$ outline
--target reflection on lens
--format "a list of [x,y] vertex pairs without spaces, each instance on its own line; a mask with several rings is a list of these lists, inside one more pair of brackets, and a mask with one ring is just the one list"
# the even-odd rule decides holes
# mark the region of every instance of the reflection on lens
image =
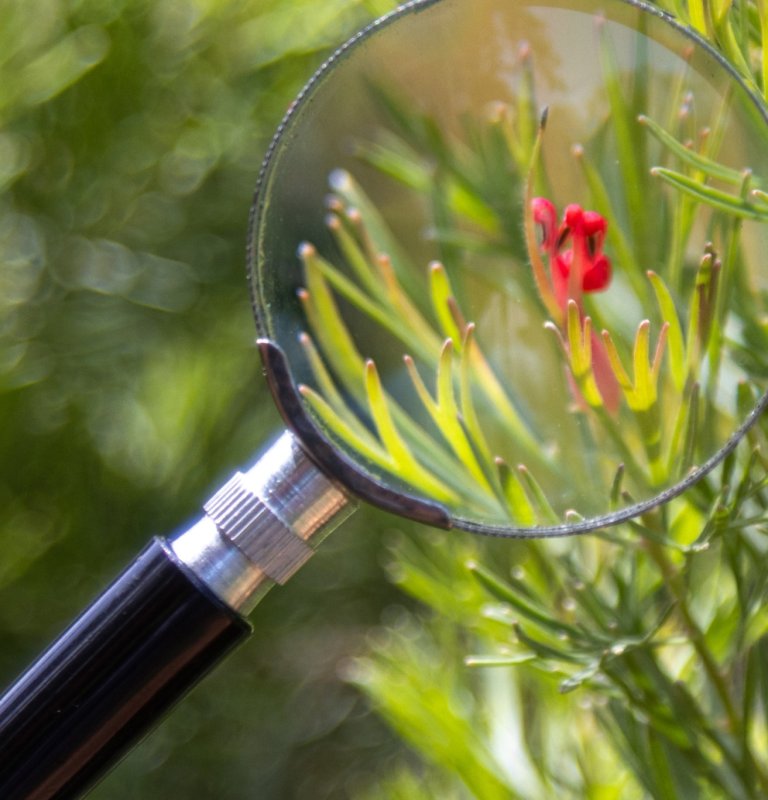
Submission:
[[253,247],[255,287],[262,333],[286,352],[307,411],[325,436],[383,484],[444,505],[458,524],[533,528],[604,515],[659,496],[705,464],[722,448],[763,393],[768,372],[765,268],[768,177],[763,157],[768,141],[767,121],[745,89],[710,51],[655,13],[631,4],[567,0],[551,3],[442,0],[402,13],[344,52],[318,77],[290,115],[262,178]]

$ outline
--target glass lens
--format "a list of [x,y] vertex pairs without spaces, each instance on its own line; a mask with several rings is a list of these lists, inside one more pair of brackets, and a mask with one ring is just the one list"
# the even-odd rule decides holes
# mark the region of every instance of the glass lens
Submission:
[[314,79],[288,114],[265,167],[256,202],[251,267],[260,333],[284,351],[306,412],[324,437],[382,486],[440,504],[459,527],[511,532],[598,524],[670,494],[708,467],[762,398],[768,373],[768,240],[768,130],[763,110],[715,53],[655,12],[631,3],[584,0],[442,0],[408,6],[345,47]]

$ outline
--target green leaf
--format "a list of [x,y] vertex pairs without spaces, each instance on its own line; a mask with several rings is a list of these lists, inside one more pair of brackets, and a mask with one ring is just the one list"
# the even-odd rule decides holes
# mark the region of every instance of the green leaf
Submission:
[[659,307],[662,319],[668,326],[667,336],[670,372],[675,386],[678,392],[682,391],[686,378],[685,344],[680,321],[675,305],[670,292],[662,278],[653,271],[647,271],[647,275],[652,285]]
[[731,169],[684,145],[648,116],[640,115],[637,120],[648,129],[654,136],[660,142],[682,161],[697,170],[712,178],[739,186],[743,183],[744,175],[742,171]]
[[431,304],[438,321],[438,326],[444,337],[463,344],[464,332],[460,330],[451,311],[452,300],[455,303],[455,296],[447,273],[444,266],[439,262],[435,261],[429,265],[430,293]]
[[676,171],[660,167],[655,167],[651,169],[652,174],[687,195],[715,209],[740,218],[755,220],[761,222],[768,222],[768,208],[758,206],[739,196],[732,195],[704,184]]
[[335,170],[330,177],[331,187],[348,208],[356,209],[360,216],[365,222],[365,228],[370,237],[369,258],[374,262],[382,253],[390,258],[398,279],[409,296],[417,298],[423,296],[424,287],[420,285],[416,277],[418,273],[413,268],[407,254],[393,235],[386,221],[379,210],[366,194],[350,173],[344,170]]
[[434,348],[438,341],[430,329],[427,336],[415,333],[412,326],[417,317],[413,314],[406,316],[397,315],[373,300],[356,286],[353,282],[318,254],[313,246],[304,244],[300,251],[308,286],[317,285],[317,281],[313,277],[313,272],[319,272],[336,291],[370,318],[421,356],[429,360],[433,358]]
[[768,636],[768,605],[761,604],[753,610],[748,619],[746,629],[744,633],[744,648],[752,648],[757,642]]
[[645,209],[647,202],[643,195],[647,184],[645,169],[645,138],[640,136],[631,102],[632,95],[641,90],[646,79],[644,63],[639,60],[644,57],[639,53],[635,53],[635,69],[619,69],[613,46],[608,33],[609,27],[598,22],[599,41],[598,46],[603,76],[604,86],[610,107],[610,121],[615,136],[617,157],[621,175],[626,209],[630,210],[630,221],[634,245],[641,263],[647,263],[647,250],[649,242],[648,228],[649,216],[644,213],[632,213],[636,209]]
[[469,667],[504,667],[515,666],[527,663],[535,659],[535,655],[531,653],[521,653],[519,654],[512,654],[504,656],[500,655],[496,656],[492,655],[475,655],[467,656],[464,661],[465,665]]
[[534,192],[540,168],[541,148],[546,122],[546,110],[541,119],[531,158],[530,165],[525,185],[523,217],[526,247],[538,293],[549,315],[558,323],[562,322],[563,312],[558,303],[540,251],[533,211]]
[[473,323],[469,323],[466,327],[462,350],[460,354],[459,381],[459,390],[461,415],[473,446],[479,453],[486,465],[490,466],[494,464],[494,460],[479,420],[473,397],[473,381],[469,358],[465,355],[471,350],[475,327]]
[[555,524],[559,524],[561,521],[549,502],[544,491],[526,465],[518,464],[517,471],[537,513],[537,516],[546,523]]
[[475,578],[496,598],[508,604],[523,617],[542,629],[558,635],[565,634],[577,639],[581,638],[580,632],[575,628],[555,618],[546,607],[539,606],[524,598],[507,583],[499,578],[491,571],[474,561],[470,561],[467,566]]
[[591,318],[587,316],[581,319],[581,314],[575,301],[571,299],[568,304],[567,318],[566,322],[567,328],[569,365],[572,373],[582,395],[587,404],[593,408],[600,408],[604,403],[596,382],[592,366],[592,333]]
[[[338,245],[345,260],[349,265],[366,291],[371,295],[378,296],[383,287],[380,276],[370,263],[369,259],[349,229],[350,219],[335,215],[330,215],[327,224]],[[340,203],[339,214],[343,214],[345,210]]]
[[362,373],[363,361],[345,325],[328,286],[319,271],[313,270],[308,276],[308,289],[299,291],[298,295],[312,330],[320,343],[324,352],[345,383],[358,397],[362,397],[362,386],[360,378]]
[[428,192],[434,177],[433,170],[426,166],[422,157],[400,139],[383,131],[380,141],[372,143],[364,142],[358,143],[357,150],[357,155],[380,172],[393,178],[404,185],[419,192]]
[[437,427],[467,473],[467,477],[475,482],[480,490],[487,495],[489,500],[494,498],[494,493],[476,457],[461,423],[454,396],[452,363],[453,359],[453,349],[451,340],[447,339],[443,348],[437,372],[437,400],[433,399],[420,376],[412,359],[406,357],[405,364],[418,395]]
[[616,263],[634,286],[639,289],[638,279],[640,275],[640,269],[632,249],[615,212],[610,196],[598,170],[594,166],[584,153],[584,148],[580,145],[573,145],[572,154],[581,166],[588,184],[595,209],[605,218],[608,224],[606,238],[616,255]]
[[394,467],[393,459],[371,436],[361,435],[359,430],[350,425],[350,415],[341,415],[320,395],[309,387],[304,385],[299,385],[299,392],[322,423],[330,432],[348,445],[354,452],[359,453],[362,457],[391,472]]
[[517,524],[528,527],[536,525],[538,521],[537,513],[519,477],[500,457],[496,462],[500,483],[512,518]]
[[364,382],[370,412],[380,438],[385,449],[391,458],[395,473],[406,482],[426,493],[428,497],[441,502],[457,503],[458,496],[423,467],[412,454],[393,421],[377,370],[373,361],[369,360],[365,363]]

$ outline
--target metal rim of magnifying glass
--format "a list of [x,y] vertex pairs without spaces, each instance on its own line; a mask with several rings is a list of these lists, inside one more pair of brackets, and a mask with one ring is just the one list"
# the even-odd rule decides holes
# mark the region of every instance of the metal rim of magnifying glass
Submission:
[[[358,45],[399,19],[445,1],[441,0],[412,0],[371,23],[342,45],[323,63],[305,85],[282,120],[270,144],[258,177],[250,214],[247,254],[247,269],[253,310],[259,337],[257,341],[269,386],[281,416],[317,466],[359,498],[383,510],[436,527],[505,538],[538,538],[561,537],[594,531],[638,517],[682,494],[716,467],[735,447],[768,406],[768,391],[763,395],[749,414],[720,449],[676,484],[647,499],[609,513],[562,524],[534,527],[482,523],[457,516],[441,505],[387,486],[335,446],[324,434],[309,414],[293,380],[288,360],[279,344],[271,339],[267,316],[261,309],[270,301],[263,296],[258,267],[258,247],[261,213],[266,200],[266,187],[275,155],[279,150],[297,114],[312,97],[317,86]],[[611,0],[615,3],[633,7],[661,20],[708,53],[741,88],[768,125],[768,112],[760,99],[749,89],[730,63],[699,35],[662,10],[635,0]]]

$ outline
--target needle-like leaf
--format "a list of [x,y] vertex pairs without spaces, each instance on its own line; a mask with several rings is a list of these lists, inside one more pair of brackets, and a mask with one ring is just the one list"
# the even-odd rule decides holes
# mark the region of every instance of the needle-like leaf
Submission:
[[408,483],[424,491],[430,496],[440,501],[454,503],[458,501],[457,495],[423,467],[413,455],[394,423],[388,405],[375,364],[371,359],[365,362],[364,380],[369,409],[380,439],[398,475]]
[[662,143],[665,147],[685,164],[711,178],[735,185],[740,187],[744,179],[742,171],[729,168],[698,152],[694,148],[687,147],[648,116],[640,115],[637,120],[648,129],[656,139]]
[[705,184],[676,171],[657,166],[651,170],[651,174],[691,197],[722,212],[741,218],[755,220],[761,222],[768,222],[768,210],[765,206],[752,203],[740,196],[733,195]]
[[668,326],[667,335],[670,373],[677,391],[682,392],[685,383],[686,373],[685,342],[680,321],[674,301],[670,292],[662,278],[653,271],[648,271],[647,275],[652,285],[661,314],[661,318]]

